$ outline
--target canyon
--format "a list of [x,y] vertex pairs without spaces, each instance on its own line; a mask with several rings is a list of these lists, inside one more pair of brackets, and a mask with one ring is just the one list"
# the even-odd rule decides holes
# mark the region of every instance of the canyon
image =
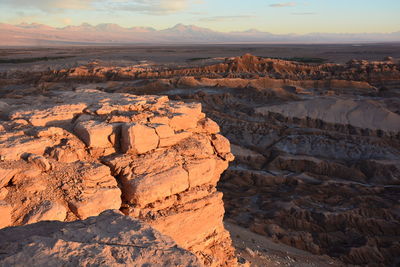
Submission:
[[327,63],[303,62],[244,54],[236,57],[204,58],[182,63],[138,62],[134,64],[113,64],[102,59],[73,66],[57,65],[57,60],[48,68],[21,67],[5,66],[0,75],[1,95],[0,104],[1,118],[0,167],[2,174],[0,182],[1,226],[31,227],[23,225],[46,220],[73,221],[90,219],[106,210],[119,210],[124,214],[148,224],[162,234],[169,236],[181,247],[195,254],[200,262],[208,266],[231,266],[237,263],[230,235],[223,223],[223,218],[229,229],[245,229],[276,242],[328,258],[317,266],[395,266],[399,263],[400,241],[400,64],[399,59],[390,57],[380,60],[350,60],[345,63]]

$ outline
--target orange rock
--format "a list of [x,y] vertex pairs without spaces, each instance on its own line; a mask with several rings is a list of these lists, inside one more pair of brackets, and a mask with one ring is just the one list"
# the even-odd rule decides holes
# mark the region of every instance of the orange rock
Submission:
[[[190,187],[194,187],[205,184],[216,182],[214,179],[215,166],[216,162],[214,158],[209,158],[211,159],[205,159],[201,160],[193,161],[186,165],[185,168],[188,172],[189,176],[189,183]],[[216,183],[212,185],[216,186]]]
[[197,258],[190,252],[181,248],[169,237],[157,231],[147,224],[124,215],[117,210],[108,210],[98,216],[89,218],[85,220],[65,223],[57,222],[44,222],[32,225],[15,227],[0,230],[0,249],[2,253],[0,260],[0,266],[13,266],[18,262],[25,266],[185,266],[198,267],[203,266]]
[[175,113],[177,114],[173,114],[173,116],[169,123],[170,127],[177,131],[191,129],[196,128],[198,119],[192,115],[184,113]]
[[225,155],[223,154],[229,153],[231,152],[230,143],[228,139],[223,136],[219,134],[217,134],[212,136],[212,143],[218,154]]
[[1,213],[0,220],[0,229],[11,225],[12,221],[12,206],[3,201],[0,201],[0,215]]
[[56,140],[53,140],[49,138],[34,138],[26,136],[23,136],[19,138],[11,138],[6,142],[0,145],[0,155],[3,160],[20,160],[21,156],[27,153],[37,154],[39,155],[43,155],[47,148],[55,145]]
[[151,125],[152,128],[154,128],[156,132],[160,139],[163,138],[168,138],[174,136],[175,134],[174,130],[168,125],[164,124],[154,124],[156,125]]
[[113,125],[101,122],[95,121],[83,121],[85,122],[80,122],[75,125],[74,131],[77,135],[88,147],[95,148],[99,148],[99,147],[103,148],[111,146],[111,144],[109,140],[109,136],[111,136],[113,132]]
[[157,174],[150,174],[139,177],[131,177],[131,179],[121,180],[124,187],[124,198],[130,202],[142,206],[167,197],[184,191],[189,188],[188,177],[188,173],[181,167],[176,167]]
[[122,150],[126,153],[136,153],[140,154],[145,153],[156,148],[157,148],[159,142],[159,138],[156,132],[153,128],[143,125],[135,123],[131,123],[129,124],[123,124],[121,132],[121,146]]
[[52,107],[46,108],[39,108],[24,110],[18,110],[13,112],[10,116],[11,120],[22,119],[26,119],[34,126],[47,126],[65,122],[68,122],[73,119],[75,115],[83,112],[87,105],[83,103],[78,103],[75,104],[56,105]]
[[31,154],[27,157],[27,161],[43,171],[47,171],[51,169],[51,166],[48,160],[44,157],[39,155]]
[[186,103],[181,102],[174,104],[170,105],[169,109],[171,110],[171,113],[175,113],[186,114],[196,119],[204,118],[204,114],[200,111],[202,111],[202,107],[200,103]]
[[37,206],[26,215],[24,219],[24,224],[36,223],[36,222],[48,220],[54,220],[63,221],[66,219],[67,213],[67,208],[62,204],[48,201],[44,201],[44,202]]
[[79,218],[86,218],[90,216],[95,216],[107,209],[119,209],[121,205],[121,192],[118,187],[115,178],[110,175],[110,171],[107,166],[99,164],[89,165],[81,167],[79,171],[80,176],[78,181],[81,180],[80,185],[83,191],[68,203]]
[[91,216],[95,216],[105,210],[111,208],[115,209],[119,209],[121,205],[121,201],[120,197],[121,193],[118,188],[113,188],[109,189],[105,188],[102,188],[95,190],[86,196],[85,196],[83,200],[74,201],[70,202],[72,209],[80,219],[85,219]]
[[218,124],[212,120],[208,118],[204,118],[198,122],[200,128],[204,131],[210,134],[216,134],[220,132],[220,128]]
[[3,187],[4,188],[0,188],[0,201],[5,199],[6,198],[8,194],[8,190],[7,189]]
[[[6,215],[0,225],[30,224],[45,220],[71,221],[95,216],[108,209],[119,209],[156,225],[198,256],[200,260],[208,266],[235,266],[234,255],[230,239],[222,224],[224,209],[220,193],[216,193],[215,185],[231,159],[229,144],[221,135],[211,136],[219,131],[218,125],[211,120],[205,119],[199,104],[168,101],[168,97],[146,96],[137,96],[126,94],[110,94],[88,89],[79,89],[74,92],[57,92],[52,99],[42,98],[44,104],[28,109],[18,109],[17,103],[10,120],[4,123],[4,130],[0,136],[0,174],[1,184],[0,189],[1,209]],[[31,124],[17,124],[21,119]]]
[[159,147],[169,147],[174,145],[191,136],[192,134],[191,132],[183,131],[184,132],[177,133],[172,136],[164,138],[160,138]]
[[64,129],[57,127],[50,127],[46,128],[42,128],[37,130],[35,136],[40,138],[41,137],[49,137],[60,136],[64,136],[68,135],[68,131],[67,133]]
[[[1,164],[0,162],[0,188],[8,184],[9,181],[13,178],[15,174],[16,174],[21,170],[14,168],[8,168],[5,166],[4,165],[6,164]],[[1,166],[2,165],[4,166]]]
[[171,119],[166,116],[159,116],[159,115],[149,118],[149,122],[155,124],[164,124],[168,125],[170,120]]

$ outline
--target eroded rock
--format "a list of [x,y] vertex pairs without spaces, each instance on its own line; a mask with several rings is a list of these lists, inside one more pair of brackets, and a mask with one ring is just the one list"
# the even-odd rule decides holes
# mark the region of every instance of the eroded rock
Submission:
[[12,207],[11,205],[4,201],[0,201],[0,215],[1,213],[0,220],[0,228],[3,228],[12,225]]
[[[1,222],[2,226],[31,224],[47,220],[67,222],[99,215],[103,210],[120,209],[127,215],[143,220],[173,238],[180,246],[193,252],[208,266],[231,266],[236,264],[230,238],[222,223],[224,211],[221,193],[217,192],[215,188],[221,174],[233,158],[228,140],[218,134],[219,128],[216,123],[206,118],[201,111],[201,105],[168,100],[166,97],[150,96],[135,96],[127,94],[109,94],[94,90],[85,89],[74,92],[53,92],[51,97],[41,97],[37,107],[26,107],[24,103],[30,99],[12,100],[13,109],[0,140],[0,154],[3,160],[0,164],[2,201],[1,208],[5,215]],[[45,248],[47,243],[41,243],[27,251],[16,252],[8,259],[21,259],[28,253],[42,253],[40,249]],[[57,240],[55,248],[64,253],[70,242]],[[55,252],[49,262],[55,262],[60,260]],[[65,257],[76,263],[76,259],[67,253]],[[30,123],[19,123],[18,130],[14,126],[21,119]],[[74,248],[81,249],[81,245],[74,244]],[[37,258],[40,263],[45,258]]]
[[94,148],[98,147],[100,148],[109,147],[111,144],[109,140],[109,136],[111,136],[113,132],[114,127],[110,124],[94,121],[84,121],[78,122],[75,126],[74,131],[79,138],[89,147]]
[[7,266],[14,265],[21,266],[82,266],[86,265],[97,266],[101,265],[112,266],[120,265],[137,266],[149,265],[160,266],[202,266],[194,254],[177,246],[171,238],[164,235],[144,223],[124,215],[117,211],[110,210],[102,213],[96,217],[91,217],[86,220],[69,223],[54,222],[42,222],[25,226],[14,227],[0,230],[0,250],[4,251],[0,256],[0,266]]
[[41,221],[54,220],[59,221],[63,221],[66,219],[67,213],[67,208],[62,204],[56,202],[44,201],[44,202],[40,204],[30,211],[24,218],[23,222],[24,224],[28,224],[35,223]]
[[155,130],[148,126],[135,123],[130,124],[126,124],[122,126],[122,131],[121,136],[122,134],[121,146],[123,151],[125,152],[142,154],[157,148],[159,142],[159,138]]

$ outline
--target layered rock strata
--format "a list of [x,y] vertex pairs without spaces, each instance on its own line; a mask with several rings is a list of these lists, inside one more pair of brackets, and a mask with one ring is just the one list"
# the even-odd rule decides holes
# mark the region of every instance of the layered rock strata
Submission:
[[277,83],[293,82],[297,85],[325,86],[350,88],[356,86],[369,87],[368,83],[374,86],[378,85],[391,86],[398,84],[398,77],[400,73],[399,62],[392,60],[376,61],[352,60],[344,64],[327,63],[323,64],[310,64],[278,59],[257,57],[250,54],[246,54],[240,57],[226,58],[217,63],[204,66],[198,66],[179,68],[161,66],[151,68],[147,66],[127,66],[120,67],[104,66],[94,63],[69,69],[51,70],[43,72],[33,72],[26,77],[26,73],[18,72],[5,73],[0,76],[0,82],[5,84],[17,82],[22,83],[28,81],[37,80],[49,82],[72,81],[90,81],[94,82],[126,80],[176,78],[174,81],[183,84],[187,83],[205,86],[216,82],[228,84],[228,79],[232,85],[236,83],[244,84]]
[[73,92],[53,92],[45,96],[41,95],[18,99],[2,99],[2,105],[9,107],[2,112],[0,150],[0,189],[1,227],[28,224],[46,220],[71,221],[97,215],[106,209],[120,209],[126,214],[145,221],[164,234],[171,236],[179,245],[194,252],[206,265],[214,266],[235,264],[230,238],[222,223],[224,211],[221,193],[216,190],[216,184],[221,174],[233,158],[228,140],[219,134],[219,126],[202,113],[200,104],[171,101],[162,96],[138,96],[126,94],[109,94],[94,90],[84,90]]
[[[400,214],[398,200],[400,196],[400,136],[398,123],[400,114],[400,69],[398,60],[389,59],[374,62],[354,60],[344,64],[307,64],[245,55],[241,57],[211,60],[220,63],[207,66],[192,62],[193,67],[161,66],[101,66],[102,62],[68,69],[39,72],[12,71],[0,74],[1,95],[8,98],[7,103],[0,103],[0,111],[8,111],[13,103],[21,102],[20,98],[32,99],[32,94],[44,94],[66,88],[97,88],[109,92],[169,95],[170,99],[201,102],[205,113],[221,126],[221,133],[231,141],[236,160],[224,174],[218,186],[223,193],[226,210],[226,219],[283,243],[318,254],[327,254],[346,264],[385,266],[395,265],[399,262],[400,248],[399,244]],[[162,207],[152,204],[144,208],[139,204],[149,196],[133,199],[128,195],[123,204],[123,211],[149,219],[159,216],[158,210],[166,214]],[[130,184],[129,174],[135,172],[123,162],[117,164],[111,155],[103,161],[112,168],[112,173]],[[71,141],[62,148],[52,152],[54,156],[64,160],[82,157],[69,152],[77,143]],[[129,143],[124,149],[131,151],[138,149]],[[10,210],[10,206],[1,203],[0,209]],[[129,133],[133,133],[138,129],[126,126]],[[31,156],[29,160],[38,162],[37,156]],[[91,141],[82,134],[82,140]]]
[[6,228],[0,230],[0,266],[103,266],[185,266],[189,267],[202,266],[195,255],[177,246],[171,238],[163,235],[146,224],[138,220],[128,217],[117,211],[108,210],[95,217],[90,217],[82,221],[67,222],[49,221],[41,222],[24,226]]

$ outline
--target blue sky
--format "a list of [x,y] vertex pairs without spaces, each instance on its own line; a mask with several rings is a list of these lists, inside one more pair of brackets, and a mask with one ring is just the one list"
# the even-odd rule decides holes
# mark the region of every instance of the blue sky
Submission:
[[68,25],[79,25],[85,22],[92,24],[109,23],[115,23],[125,27],[138,26],[144,26],[162,29],[170,27],[178,23],[191,24],[224,32],[254,29],[280,34],[291,33],[303,34],[312,32],[347,33],[374,32],[391,32],[400,31],[400,0],[297,0],[290,1],[268,0],[112,0],[0,0],[0,22],[15,24],[23,22],[31,23],[35,22],[60,27]]

